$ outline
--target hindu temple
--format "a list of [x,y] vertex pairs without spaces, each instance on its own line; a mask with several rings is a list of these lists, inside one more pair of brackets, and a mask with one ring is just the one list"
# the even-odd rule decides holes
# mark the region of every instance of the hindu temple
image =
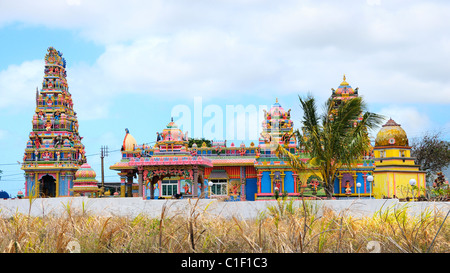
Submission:
[[[169,198],[213,198],[236,201],[270,200],[282,196],[294,198],[321,198],[325,196],[322,180],[312,168],[296,172],[284,159],[277,156],[275,150],[280,144],[306,163],[310,157],[298,144],[294,131],[294,123],[291,117],[291,110],[285,110],[276,98],[269,110],[265,110],[260,136],[247,146],[243,143],[230,143],[225,140],[212,140],[208,143],[191,143],[187,132],[183,132],[172,119],[156,135],[156,139],[147,137],[145,143],[155,143],[139,145],[127,127],[121,147],[121,160],[109,167],[117,172],[121,188],[113,196],[130,197],[140,197],[144,199]],[[55,197],[62,196],[95,196],[100,193],[95,171],[86,163],[85,149],[78,131],[78,121],[66,78],[66,62],[59,51],[50,46],[45,57],[44,77],[41,88],[36,90],[36,106],[32,120],[32,128],[26,145],[22,167],[25,172],[25,196]],[[425,173],[421,172],[411,156],[407,135],[400,125],[391,119],[378,132],[372,151],[362,156],[352,167],[338,170],[333,189],[333,197],[338,198],[370,197],[381,198],[402,198],[409,195],[412,183],[420,188],[425,186]],[[359,88],[352,88],[344,76],[337,89],[332,88],[331,98],[334,108],[359,95]],[[354,127],[361,120],[361,116],[352,122]]]
[[29,135],[24,154],[22,168],[25,172],[25,196],[53,197],[73,195],[73,184],[76,172],[82,164],[86,162],[84,146],[81,142],[82,138],[78,132],[78,121],[67,81],[66,62],[61,52],[50,46],[46,55],[43,81],[40,89],[36,88],[36,106],[32,121],[32,129]]

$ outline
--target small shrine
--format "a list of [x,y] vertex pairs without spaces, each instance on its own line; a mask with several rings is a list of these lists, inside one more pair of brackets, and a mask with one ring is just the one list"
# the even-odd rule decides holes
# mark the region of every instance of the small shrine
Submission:
[[84,146],[81,142],[82,138],[78,132],[78,121],[66,78],[66,62],[61,53],[52,47],[49,47],[45,59],[44,76],[41,89],[36,89],[36,107],[32,122],[32,130],[27,141],[21,169],[25,171],[25,196],[55,197],[72,195],[73,182],[75,173],[82,164],[86,162]]
[[98,182],[96,179],[96,174],[95,172],[88,163],[84,163],[78,170],[75,174],[75,179],[73,182],[73,188],[72,190],[75,196],[97,196],[99,190],[98,186]]
[[[411,149],[406,132],[403,129],[400,124],[396,123],[393,119],[389,119],[382,127],[377,134],[375,141],[374,154],[376,167],[374,171],[374,192],[376,198],[396,198],[419,197],[420,191],[426,187],[426,171],[419,171],[419,165],[415,165],[415,158],[411,156]],[[412,186],[419,188],[414,193]]]

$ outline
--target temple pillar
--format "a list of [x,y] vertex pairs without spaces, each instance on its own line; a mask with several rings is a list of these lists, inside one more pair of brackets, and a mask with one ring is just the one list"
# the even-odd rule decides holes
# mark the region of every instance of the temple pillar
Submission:
[[67,174],[66,172],[67,186],[67,190],[68,196],[72,196],[74,195],[73,191],[69,190],[72,189],[73,189],[73,179],[75,176],[75,172],[68,172]]
[[261,193],[261,183],[262,173],[258,172],[257,175],[257,193]]
[[193,197],[198,197],[198,170],[199,169],[195,168],[193,170],[193,182],[192,197],[195,198]]
[[294,181],[294,193],[298,193],[297,180],[297,178],[298,174],[294,172],[292,174]]
[[240,198],[243,202],[244,201],[246,200],[246,193],[245,189],[246,183],[246,167],[241,167],[241,175],[240,179],[241,185],[241,194]]
[[55,187],[56,187],[55,192],[55,197],[59,197],[59,186],[60,174],[58,171],[55,176],[56,176]]
[[342,194],[342,180],[343,176],[340,172],[338,175],[339,183],[339,193]]
[[150,198],[151,200],[154,199],[154,187],[157,182],[158,182],[159,178],[158,176],[154,176],[152,179],[152,181],[150,183]]
[[200,198],[205,198],[204,183],[203,174],[200,174],[198,178],[198,180],[200,184]]
[[[367,193],[367,184],[366,186],[367,182],[367,173],[363,173],[364,187],[364,193]],[[371,192],[371,190],[369,187],[369,191]]]
[[143,197],[143,167],[139,167],[138,170],[138,185],[139,183],[138,197]]
[[132,191],[133,177],[133,173],[128,173],[127,178],[127,182],[126,187],[127,197],[132,197]]
[[274,184],[273,186],[274,178],[274,173],[271,173],[270,176],[271,189],[271,193],[274,193]]
[[121,197],[125,197],[125,189],[126,177],[126,173],[121,172],[117,174],[121,177],[120,178],[121,183],[120,190],[121,194],[120,195]]
[[34,196],[35,198],[40,197],[40,181],[38,179],[38,175],[36,172],[35,177],[34,193]]

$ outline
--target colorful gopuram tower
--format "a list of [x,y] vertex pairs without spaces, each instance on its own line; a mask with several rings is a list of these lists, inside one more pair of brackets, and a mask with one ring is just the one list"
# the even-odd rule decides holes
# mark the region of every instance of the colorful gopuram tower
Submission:
[[[358,89],[360,88],[356,87],[357,88],[353,89],[346,80],[346,77],[344,73],[343,80],[337,89],[332,88],[332,93],[331,98],[333,102],[333,112],[336,113],[338,107],[342,104],[351,99],[358,97]],[[361,113],[361,114],[358,119],[358,120],[353,121],[353,126],[356,126],[357,122],[361,120],[362,120],[363,113]]]
[[25,196],[35,196],[48,197],[69,196],[73,195],[73,182],[75,173],[85,161],[85,147],[81,142],[81,138],[78,132],[78,123],[76,114],[73,108],[73,103],[66,79],[66,62],[61,53],[52,47],[49,47],[45,59],[44,77],[41,90],[36,89],[36,107],[32,122],[32,130],[29,135],[29,139],[26,145],[22,168],[25,172]]
[[[372,197],[373,186],[367,179],[368,176],[373,174],[374,167],[373,152],[371,151],[356,160],[355,164],[350,168],[343,168],[338,170],[336,178],[334,182],[334,196],[339,198],[352,197]],[[336,90],[332,88],[332,93],[331,98],[333,102],[333,111],[337,111],[339,105],[344,104],[349,100],[358,97],[359,87],[353,88],[346,80],[345,74],[342,81]],[[355,127],[362,119],[364,113],[361,113],[356,120],[353,120],[349,126]],[[370,142],[369,137],[366,141]],[[358,189],[358,182],[360,186]]]
[[293,134],[293,122],[290,115],[290,108],[287,112],[279,103],[277,98],[276,101],[272,106],[269,111],[264,111],[264,120],[262,124],[262,130],[258,146],[260,150],[260,154],[256,158],[254,165],[257,173],[257,187],[255,196],[255,200],[273,199],[277,191],[280,196],[285,192],[290,196],[299,196],[300,182],[298,175],[290,166],[287,162],[277,157],[275,153],[278,144],[282,145],[286,148],[293,154],[298,155],[297,142]]

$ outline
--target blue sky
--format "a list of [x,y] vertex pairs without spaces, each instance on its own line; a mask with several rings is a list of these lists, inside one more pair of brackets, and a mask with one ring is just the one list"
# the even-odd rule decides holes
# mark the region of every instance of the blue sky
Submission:
[[[139,143],[154,142],[157,131],[161,131],[170,120],[176,105],[186,106],[193,115],[195,98],[201,98],[203,109],[211,108],[226,110],[227,105],[262,106],[270,107],[277,97],[284,109],[291,109],[295,127],[300,124],[301,114],[297,96],[311,93],[322,103],[340,83],[344,72],[351,87],[358,87],[370,110],[392,118],[402,125],[410,138],[419,136],[428,131],[441,130],[449,141],[450,120],[448,112],[450,104],[450,21],[446,18],[450,11],[450,4],[446,1],[394,1],[372,0],[350,1],[259,1],[255,0],[201,1],[90,1],[78,0],[56,1],[16,1],[0,1],[0,168],[3,172],[0,188],[14,195],[23,187],[23,173],[16,161],[21,161],[28,136],[34,111],[35,88],[40,86],[44,75],[44,56],[49,45],[61,51],[66,59],[69,90],[72,94],[88,159],[100,180],[100,160],[98,154],[102,145],[108,145],[111,151],[119,149],[127,127]],[[111,152],[105,163],[107,167],[120,159],[120,152]],[[258,139],[240,138],[236,136],[228,142],[249,143]],[[117,173],[106,170],[106,181],[118,181]],[[202,127],[213,118],[204,114]],[[188,135],[196,137],[192,122]],[[226,133],[227,125],[224,117],[222,132]]]

